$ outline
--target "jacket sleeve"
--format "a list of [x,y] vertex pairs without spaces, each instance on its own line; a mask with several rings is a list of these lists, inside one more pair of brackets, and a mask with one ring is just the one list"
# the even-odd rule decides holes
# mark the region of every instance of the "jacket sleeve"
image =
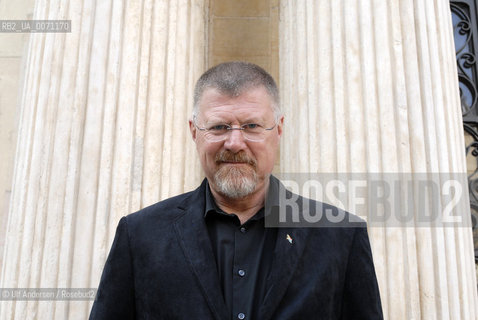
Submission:
[[111,249],[104,267],[97,293],[89,318],[90,320],[125,319],[135,319],[135,309],[134,286],[133,270],[128,231],[127,221],[124,216],[119,222]]
[[363,319],[372,320],[379,319],[383,319],[380,295],[373,262],[372,254],[366,227],[355,227],[355,233],[347,265],[347,271],[345,281],[344,293],[342,309],[342,319],[352,319],[356,320]]

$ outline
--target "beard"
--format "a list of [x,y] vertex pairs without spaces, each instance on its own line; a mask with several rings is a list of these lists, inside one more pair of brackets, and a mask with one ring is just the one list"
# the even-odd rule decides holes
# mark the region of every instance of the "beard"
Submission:
[[[222,151],[216,155],[215,161],[219,168],[214,175],[214,183],[218,192],[227,197],[234,199],[242,198],[249,195],[255,191],[258,180],[258,177],[256,171],[256,164],[255,160],[250,158],[246,153],[242,151],[235,154],[229,151]],[[222,162],[235,162],[248,163],[245,166],[221,165]]]

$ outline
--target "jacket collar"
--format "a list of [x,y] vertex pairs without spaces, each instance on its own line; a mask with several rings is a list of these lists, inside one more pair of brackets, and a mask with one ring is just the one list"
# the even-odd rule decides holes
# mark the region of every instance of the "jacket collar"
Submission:
[[184,254],[193,273],[197,278],[204,296],[212,312],[217,320],[227,319],[229,317],[220,286],[215,259],[204,219],[205,198],[206,178],[199,188],[194,191],[179,207],[186,212],[175,221],[174,226],[176,234]]

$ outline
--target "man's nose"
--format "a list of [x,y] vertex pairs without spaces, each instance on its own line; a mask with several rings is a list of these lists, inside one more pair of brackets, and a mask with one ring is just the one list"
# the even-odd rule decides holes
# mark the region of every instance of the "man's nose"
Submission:
[[227,134],[224,146],[227,150],[229,150],[233,152],[237,152],[246,148],[246,145],[244,136],[242,130],[230,130]]

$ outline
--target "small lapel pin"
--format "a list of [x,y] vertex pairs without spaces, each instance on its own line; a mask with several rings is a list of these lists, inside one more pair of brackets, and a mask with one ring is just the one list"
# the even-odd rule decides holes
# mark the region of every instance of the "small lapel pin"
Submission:
[[287,240],[288,240],[291,245],[293,242],[293,240],[289,234],[287,234],[286,239]]

